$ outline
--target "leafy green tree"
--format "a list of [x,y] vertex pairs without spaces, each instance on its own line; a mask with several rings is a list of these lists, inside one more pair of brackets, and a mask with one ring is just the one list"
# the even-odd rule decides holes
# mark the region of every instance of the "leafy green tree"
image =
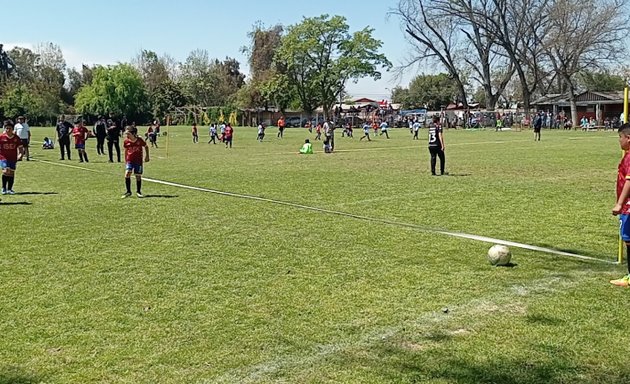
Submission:
[[228,105],[234,103],[238,90],[245,84],[245,75],[240,72],[240,64],[237,60],[227,57],[224,61],[215,60],[210,69],[210,73],[213,78],[216,79],[216,84],[214,89],[215,105]]
[[135,68],[129,64],[118,64],[114,66],[104,67],[96,67],[93,71],[93,79],[92,83],[83,87],[76,96],[76,108],[80,113],[93,115],[104,114],[111,112],[118,115],[126,115],[131,119],[139,118],[142,114],[146,112],[147,104],[147,96],[141,76]]
[[623,77],[618,75],[612,74],[606,71],[597,72],[583,71],[578,76],[578,80],[579,86],[591,91],[622,91],[626,85]]
[[158,85],[153,91],[150,96],[151,100],[151,112],[153,117],[157,117],[163,120],[166,115],[176,107],[186,105],[186,99],[179,85],[173,81],[167,80]]
[[1,101],[0,102],[0,106],[2,109],[5,116],[13,118],[20,115],[27,115],[31,118],[37,118],[33,115],[37,114],[37,104],[33,92],[29,89],[27,85],[13,82],[8,84]]
[[216,60],[211,60],[206,50],[196,50],[192,52],[184,63],[180,65],[181,72],[180,79],[180,83],[184,94],[191,103],[200,106],[220,106],[227,105],[234,101],[237,91],[243,86],[245,77],[240,71],[240,65],[235,59],[227,58],[223,61]]
[[390,69],[391,64],[384,55],[378,52],[383,43],[372,37],[373,29],[366,28],[351,34],[345,18],[341,16],[322,15],[314,18],[304,18],[302,22],[289,27],[275,56],[276,66],[284,68],[289,85],[294,89],[299,98],[302,108],[309,114],[319,105],[323,106],[325,113],[329,113],[333,105],[343,93],[346,83],[366,77],[381,78],[380,68]]
[[459,92],[457,83],[445,73],[434,75],[420,75],[415,77],[410,83],[408,93],[409,108],[421,108],[425,106],[430,110],[438,110],[442,107],[454,102]]
[[392,89],[391,98],[392,102],[402,104],[402,108],[411,108],[412,104],[409,98],[409,89],[398,86]]
[[250,45],[242,48],[241,51],[247,55],[251,76],[247,82],[246,86],[241,88],[237,96],[237,104],[242,108],[262,108],[267,109],[270,104],[277,104],[278,99],[274,98],[270,99],[270,93],[278,84],[276,77],[282,75],[283,68],[274,66],[274,59],[275,53],[280,46],[282,35],[284,29],[281,25],[277,25],[267,28],[262,23],[258,23],[253,26],[253,30],[247,34],[250,40]]
[[145,88],[150,94],[163,83],[173,79],[169,70],[168,59],[166,58],[160,58],[154,51],[146,50],[142,50],[138,55],[134,61],[134,65],[138,70],[145,84]]

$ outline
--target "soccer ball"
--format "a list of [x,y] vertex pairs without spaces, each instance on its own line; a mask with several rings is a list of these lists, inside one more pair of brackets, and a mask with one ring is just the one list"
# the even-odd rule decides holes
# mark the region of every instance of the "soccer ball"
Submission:
[[495,244],[488,251],[488,259],[491,265],[496,266],[504,266],[509,264],[511,259],[511,252],[507,246],[503,245]]

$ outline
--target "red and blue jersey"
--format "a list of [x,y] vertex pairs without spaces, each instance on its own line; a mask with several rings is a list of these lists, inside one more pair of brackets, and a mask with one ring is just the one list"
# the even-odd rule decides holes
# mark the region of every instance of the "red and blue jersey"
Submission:
[[[616,193],[618,199],[621,194],[624,186],[627,181],[630,180],[630,151],[627,151],[624,156],[620,162],[618,167],[618,171],[616,187]],[[623,203],[622,207],[621,214],[630,214],[630,197]]]
[[22,143],[20,139],[16,134],[11,137],[4,133],[0,135],[0,160],[6,160],[13,163],[17,162],[18,154],[18,148],[22,146]]
[[134,142],[128,139],[124,140],[125,155],[125,159],[127,163],[142,165],[143,163],[143,148],[147,146],[146,142],[138,136]]

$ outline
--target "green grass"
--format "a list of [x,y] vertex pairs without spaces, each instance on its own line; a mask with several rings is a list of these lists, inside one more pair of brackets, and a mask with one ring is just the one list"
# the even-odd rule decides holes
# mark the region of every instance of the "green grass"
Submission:
[[[608,280],[623,275],[625,267],[512,248],[514,268],[493,268],[484,257],[490,244],[446,236],[413,228],[302,209],[296,207],[145,182],[146,199],[119,199],[124,190],[123,167],[96,155],[92,138],[87,144],[91,162],[80,169],[78,161],[58,161],[58,152],[32,148],[35,161],[19,163],[15,189],[23,194],[3,197],[0,208],[3,230],[0,263],[0,383],[576,383],[621,383],[630,380],[625,353],[630,340],[625,319],[630,291],[609,286]],[[336,137],[337,154],[325,155],[317,142],[314,156],[296,155],[308,132],[303,129],[288,129],[281,141],[271,129],[264,143],[255,142],[255,129],[236,127],[234,148],[191,142],[189,126],[171,129],[167,156],[164,136],[145,168],[145,177],[209,189],[260,197],[421,227],[469,233],[569,251],[608,261],[616,260],[618,222],[610,215],[620,152],[616,132],[543,131],[543,141],[534,143],[532,132],[446,131],[448,177],[430,177],[426,140],[412,141],[407,129],[392,130],[391,141],[378,136],[372,143]],[[52,135],[52,128],[34,128],[34,141]]]

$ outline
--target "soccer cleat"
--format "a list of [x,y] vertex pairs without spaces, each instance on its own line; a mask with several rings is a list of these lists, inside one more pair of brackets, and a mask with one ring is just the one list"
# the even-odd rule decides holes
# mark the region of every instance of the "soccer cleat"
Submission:
[[15,192],[11,189],[6,192],[10,195],[15,195]]
[[622,287],[626,287],[630,286],[630,275],[627,275],[619,279],[613,280],[610,281],[611,284]]
[[139,198],[143,198],[144,196],[142,193],[138,192],[137,192],[136,196]]
[[126,192],[121,198],[124,198],[122,199],[130,197],[132,194],[130,192]]
[[2,195],[6,195],[7,193],[7,191],[4,187],[1,192]]

